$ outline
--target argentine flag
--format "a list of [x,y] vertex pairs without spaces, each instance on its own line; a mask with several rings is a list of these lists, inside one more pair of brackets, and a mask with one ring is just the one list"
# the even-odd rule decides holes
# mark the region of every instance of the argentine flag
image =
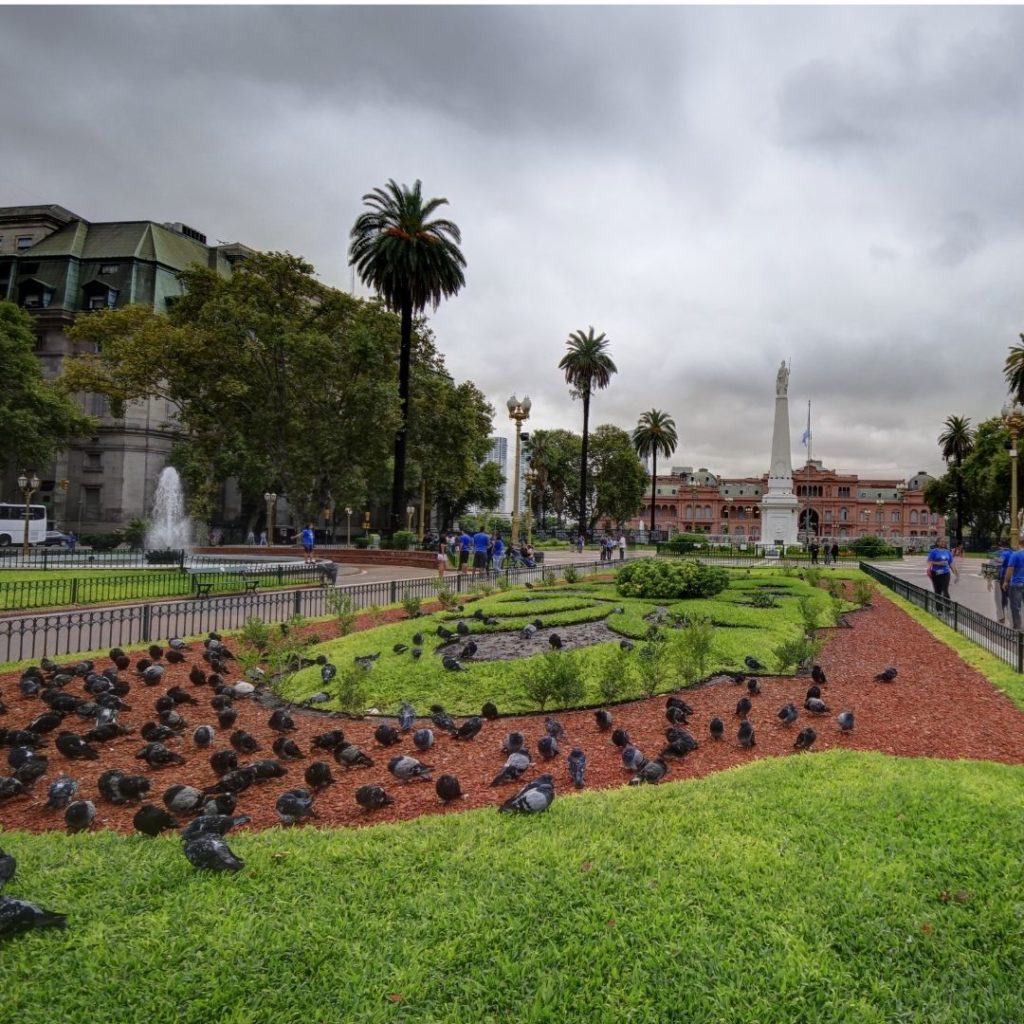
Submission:
[[804,447],[808,447],[812,437],[811,431],[810,412],[810,401],[808,401],[808,411],[807,426],[801,438],[801,442]]

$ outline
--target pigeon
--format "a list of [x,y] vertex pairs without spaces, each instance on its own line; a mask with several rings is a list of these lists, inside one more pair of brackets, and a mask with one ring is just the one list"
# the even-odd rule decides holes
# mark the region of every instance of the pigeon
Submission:
[[821,691],[818,685],[813,685],[806,691],[805,699],[820,698],[821,696]]
[[746,749],[756,745],[756,741],[755,732],[753,726],[748,720],[744,720],[740,725],[737,738],[740,746]]
[[238,716],[238,712],[233,708],[228,707],[218,711],[217,715],[219,727],[225,730],[232,728],[236,723]]
[[491,702],[485,702],[481,710],[481,717],[488,721],[495,721],[499,716],[498,710],[495,704]]
[[524,749],[509,754],[504,766],[491,782],[492,786],[519,779],[528,769],[531,763],[531,757]]
[[816,684],[823,685],[827,683],[827,680],[825,672],[819,664],[814,664],[811,671],[812,678]]
[[443,667],[448,671],[457,672],[466,671],[465,667],[456,658],[446,655],[445,655],[442,660]]
[[449,803],[455,800],[464,798],[458,778],[450,774],[444,774],[437,779],[435,786],[436,793],[443,803]]
[[469,640],[462,648],[459,653],[459,657],[464,659],[474,657],[478,651],[478,644],[473,640]]
[[123,726],[116,722],[109,722],[101,725],[98,725],[85,734],[84,738],[87,742],[96,743],[105,743],[121,736],[133,734],[136,731],[131,727]]
[[268,727],[273,730],[281,733],[293,731],[297,728],[294,721],[283,709],[278,709],[273,712],[268,722]]
[[396,643],[392,648],[394,653],[400,655],[404,653],[409,650],[409,646],[403,643]]
[[198,700],[179,686],[174,686],[168,689],[167,694],[176,705],[185,704],[196,705],[200,704]]
[[841,732],[848,733],[854,729],[855,721],[854,713],[851,711],[842,711],[837,717],[837,721]]
[[794,743],[794,747],[802,750],[809,749],[815,741],[817,737],[816,731],[809,726],[802,729],[798,734]]
[[34,718],[26,727],[28,731],[44,734],[51,732],[59,726],[64,717],[64,713],[60,712],[55,712],[51,710],[43,713]]
[[442,625],[438,625],[436,629],[436,635],[440,638],[446,640],[451,639],[456,635]]
[[418,660],[423,655],[423,649],[420,647],[413,647],[411,650],[411,655],[414,660]]
[[447,733],[454,735],[457,730],[454,721],[444,708],[440,705],[431,705],[431,720],[438,728]]
[[181,652],[173,650],[168,650],[165,655],[165,658],[168,664],[182,664],[185,660],[185,656]]
[[0,776],[0,800],[4,800],[25,794],[26,790],[25,784],[16,778],[12,777]]
[[737,702],[735,710],[736,716],[745,717],[752,710],[752,703],[748,697],[743,697]]
[[319,749],[331,751],[344,744],[345,740],[344,734],[342,730],[336,729],[314,737],[312,741],[311,746]]
[[457,622],[456,629],[457,634],[464,637],[469,635],[470,631],[469,626],[463,621],[461,620]]
[[799,716],[799,711],[793,703],[788,703],[780,708],[777,716],[784,726],[789,726],[796,722]]
[[151,804],[143,804],[133,817],[133,827],[139,832],[149,836],[157,836],[160,832],[178,827],[178,821],[163,809]]
[[229,738],[230,745],[239,753],[248,755],[260,750],[260,745],[256,738],[244,730],[236,730]]
[[78,800],[71,803],[66,807],[64,817],[69,834],[87,830],[91,827],[96,813],[95,805],[90,800]]
[[394,727],[386,723],[381,723],[376,728],[374,732],[374,738],[381,746],[388,747],[401,743],[401,736],[398,730]]
[[[26,730],[16,730],[0,730],[0,745],[11,747],[21,746],[35,748],[46,745],[43,737],[36,733]],[[76,734],[68,733],[67,735],[73,736]]]
[[422,632],[418,632],[413,635],[411,639],[411,643],[416,646],[422,647],[424,642],[424,638]]
[[207,673],[197,665],[193,665],[190,670],[189,675],[189,681],[195,686],[202,686],[207,684]]
[[163,742],[169,740],[174,740],[180,738],[179,734],[168,726],[151,722],[147,722],[142,727],[140,731],[141,737],[148,742]]
[[558,756],[559,750],[557,740],[552,736],[546,734],[539,739],[537,744],[538,752],[545,761],[550,760]]
[[1,896],[0,901],[0,939],[33,930],[52,927],[64,929],[66,925],[65,915],[46,910],[28,901],[11,897]]
[[749,678],[746,683],[747,692],[752,696],[759,695],[761,692],[760,684],[756,678]]
[[289,790],[279,796],[275,806],[279,818],[284,825],[290,825],[307,817],[316,816],[313,806],[312,798],[307,790],[300,788]]
[[825,702],[818,698],[810,698],[806,700],[804,705],[805,709],[814,714],[823,714],[827,713],[831,710]]
[[344,744],[334,749],[335,760],[341,765],[347,767],[361,766],[364,767],[372,767],[374,764],[373,760],[363,752],[361,748],[353,744]]
[[212,726],[208,725],[200,725],[193,731],[192,736],[193,743],[200,748],[206,748],[210,746],[214,740],[216,733]]
[[114,804],[122,804],[127,802],[120,789],[120,782],[125,777],[123,772],[113,769],[105,772],[99,777],[97,785],[100,795],[105,799]]
[[620,649],[627,651],[633,650],[635,646],[633,642],[628,639],[620,639],[619,645]]
[[184,843],[183,852],[191,864],[197,869],[219,871],[238,871],[244,866],[244,862],[234,854],[220,836],[213,834],[202,834]]
[[630,738],[628,732],[625,730],[620,728],[613,731],[611,738],[614,745],[620,748],[624,748],[630,745]]
[[10,749],[8,756],[8,764],[13,769],[17,769],[36,755],[36,751],[32,747],[18,746]]
[[264,781],[276,778],[281,778],[288,774],[288,769],[278,761],[273,759],[261,759],[253,762],[246,767],[254,773],[256,781]]
[[765,666],[753,657],[748,655],[744,658],[744,662],[747,668],[752,671],[763,671]]
[[555,796],[553,777],[546,773],[534,780],[500,806],[499,812],[526,813],[538,813],[547,810],[553,801]]
[[372,654],[359,656],[354,656],[354,662],[368,671],[372,665],[380,656],[380,652],[379,651]]
[[684,757],[699,747],[695,738],[685,730],[673,730],[673,734],[669,739],[669,743],[661,752],[661,757],[668,756]]
[[567,766],[575,788],[580,789],[584,788],[585,784],[585,780],[584,775],[587,762],[586,754],[581,748],[575,747],[570,752],[567,758]]
[[48,791],[48,799],[44,806],[48,809],[53,809],[57,810],[66,808],[78,793],[78,783],[73,779],[66,776],[60,776],[50,784]]
[[558,633],[551,633],[548,638],[549,646],[554,650],[559,650],[563,649],[564,644]]
[[640,770],[647,762],[647,760],[639,749],[632,744],[622,750],[621,758],[624,769],[635,772]]
[[888,683],[894,681],[898,673],[896,667],[888,667],[874,677],[876,681],[884,682]]
[[223,837],[235,827],[249,823],[252,819],[246,815],[233,816],[229,814],[209,814],[205,813],[195,819],[182,829],[181,834],[182,839],[187,842],[201,835],[215,835]]
[[228,793],[217,795],[203,803],[199,809],[200,813],[205,816],[216,815],[232,815],[237,805],[237,799],[234,794]]
[[535,635],[538,629],[530,623],[521,629],[520,634],[521,638],[527,640],[532,639]]
[[688,718],[694,715],[694,709],[684,699],[674,696],[669,696],[666,700],[666,709],[671,708],[675,708]]
[[148,648],[148,652],[151,658],[155,661],[159,661],[162,657],[164,652],[162,647],[156,644],[151,644]]
[[245,697],[250,696],[255,690],[255,686],[247,682],[241,681],[234,684],[231,689],[235,697]]
[[100,756],[98,751],[88,745],[83,738],[74,733],[65,731],[59,734],[56,741],[57,750],[64,756],[70,759],[76,759],[97,760]]
[[412,738],[414,747],[420,752],[424,752],[430,749],[434,744],[434,735],[432,730],[428,728],[422,728],[415,731]]
[[459,727],[453,737],[458,740],[473,740],[481,730],[484,723],[484,719],[478,716],[473,716],[468,719]]
[[549,717],[545,719],[545,730],[548,735],[556,739],[565,739],[565,730],[562,724],[556,719]]
[[131,776],[121,776],[117,782],[117,789],[121,796],[126,800],[140,799],[148,793],[152,784],[149,778],[143,775],[133,775]]
[[273,753],[278,757],[288,760],[295,760],[303,758],[305,756],[294,740],[284,736],[277,737],[272,745]]
[[399,727],[401,731],[406,733],[412,730],[415,720],[415,710],[411,704],[404,702],[399,709],[398,718]]
[[682,709],[674,705],[669,705],[666,709],[665,713],[668,721],[673,724],[688,724],[688,716]]
[[424,764],[415,758],[403,755],[392,757],[388,763],[388,770],[396,778],[407,782],[413,779],[421,779],[428,782],[431,778],[432,767]]
[[27,787],[43,776],[48,771],[49,760],[46,756],[31,754],[14,772],[14,779]]
[[518,731],[513,731],[505,735],[501,746],[502,752],[508,754],[520,751],[525,747],[526,741],[524,734]]
[[651,761],[646,762],[640,769],[638,773],[631,779],[629,784],[634,786],[644,784],[656,784],[662,780],[667,773],[668,769],[667,763],[661,756]]
[[610,712],[605,709],[599,709],[595,711],[595,718],[598,729],[603,732],[608,731],[613,726],[613,718]]
[[152,742],[147,744],[135,755],[137,759],[145,760],[148,765],[152,768],[164,767],[173,764],[184,764],[185,760],[181,755],[167,748],[162,743]]
[[308,786],[316,792],[334,783],[334,778],[329,765],[325,762],[321,761],[314,761],[307,766],[304,775],[304,779]]
[[355,793],[356,802],[367,811],[377,810],[394,803],[392,799],[380,785],[365,785],[358,788]]
[[720,740],[724,737],[724,723],[722,719],[718,717],[713,717],[709,723],[709,732],[713,739]]
[[163,804],[172,812],[178,814],[190,813],[199,809],[204,804],[203,793],[199,790],[190,786],[178,784],[167,789],[162,796]]
[[173,637],[168,640],[168,647],[177,651],[188,651],[192,649],[185,641],[178,637]]
[[7,854],[0,850],[0,890],[9,881],[13,878],[16,870],[16,860],[13,855]]
[[210,760],[211,767],[217,776],[222,776],[228,772],[237,769],[238,765],[238,761],[236,753],[231,750],[220,750],[211,755]]
[[327,663],[323,665],[322,664],[320,673],[322,682],[325,684],[330,683],[337,673],[337,669],[335,665]]
[[157,685],[161,682],[165,672],[165,667],[162,665],[150,665],[141,673],[143,681],[147,686]]

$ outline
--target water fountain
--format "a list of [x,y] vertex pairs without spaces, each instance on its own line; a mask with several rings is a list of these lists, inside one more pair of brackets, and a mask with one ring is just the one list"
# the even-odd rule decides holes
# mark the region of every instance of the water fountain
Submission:
[[185,513],[181,482],[178,472],[172,466],[167,466],[161,472],[156,489],[152,514],[152,524],[145,537],[145,549],[150,552],[157,551],[186,551],[192,546],[192,523]]

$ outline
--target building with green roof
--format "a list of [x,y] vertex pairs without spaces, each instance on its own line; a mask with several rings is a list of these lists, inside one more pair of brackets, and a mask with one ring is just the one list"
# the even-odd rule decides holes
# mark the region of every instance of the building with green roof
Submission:
[[[143,304],[163,313],[183,290],[179,273],[195,263],[226,275],[252,251],[239,243],[208,245],[205,235],[183,224],[142,221],[92,223],[57,204],[0,208],[0,296],[28,310],[35,320],[38,354],[46,376],[56,376],[65,357],[78,351],[66,333],[79,315],[92,310]],[[157,477],[166,463],[177,432],[173,409],[163,399],[131,403],[120,417],[113,417],[103,395],[83,395],[83,409],[101,420],[97,434],[73,445],[49,467],[33,467],[43,481],[39,498],[50,507],[50,520],[59,527],[85,534],[114,531],[149,513]],[[3,497],[15,495],[14,479],[3,479]]]

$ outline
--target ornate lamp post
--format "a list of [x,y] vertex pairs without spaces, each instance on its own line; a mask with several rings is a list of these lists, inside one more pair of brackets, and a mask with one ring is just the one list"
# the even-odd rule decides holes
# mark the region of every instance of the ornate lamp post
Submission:
[[528,419],[532,404],[528,396],[524,396],[521,402],[514,394],[508,399],[506,404],[510,418],[515,421],[516,431],[512,512],[511,545],[517,546],[519,538],[519,497],[520,475],[521,445],[521,431],[522,423]]
[[1024,408],[1019,401],[1013,401],[1012,405],[1008,403],[1002,407],[1001,412],[1004,421],[1011,436],[1010,460],[1011,468],[1010,536],[1009,541],[1011,549],[1016,550],[1019,545],[1018,502],[1017,464],[1018,454],[1018,440],[1024,428]]
[[878,497],[875,502],[877,507],[876,519],[879,529],[879,535],[881,538],[884,534],[884,511],[885,499],[881,497]]
[[347,519],[347,546],[351,547],[351,527],[352,507],[346,507],[345,511]]
[[27,558],[29,551],[30,502],[33,495],[40,487],[40,480],[34,472],[30,479],[24,470],[17,482],[24,498],[24,525],[23,556]]
[[532,509],[534,493],[533,490],[537,481],[537,473],[529,469],[525,475],[527,488],[526,493],[526,497],[527,543],[532,545],[532,530],[533,520]]
[[278,496],[275,492],[264,492],[264,498],[266,505],[266,521],[268,540],[268,544],[274,545],[274,510]]
[[899,519],[899,530],[898,534],[901,545],[904,541],[904,525],[903,514],[904,516],[903,506],[908,488],[905,482],[901,481],[896,485],[896,499],[898,503]]

